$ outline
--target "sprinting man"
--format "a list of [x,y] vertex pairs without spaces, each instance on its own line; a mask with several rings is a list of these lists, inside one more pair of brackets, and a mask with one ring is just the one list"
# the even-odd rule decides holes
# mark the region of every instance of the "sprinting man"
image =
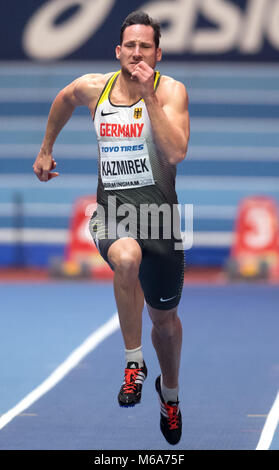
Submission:
[[[184,248],[176,249],[177,236],[164,237],[163,228],[172,225],[175,208],[178,203],[175,188],[176,165],[186,157],[189,135],[188,95],[184,85],[170,77],[161,75],[155,68],[162,56],[159,40],[161,35],[159,24],[142,11],[135,11],[128,15],[121,28],[120,43],[116,48],[116,57],[120,63],[120,71],[106,74],[92,73],[80,77],[60,91],[52,104],[42,145],[33,167],[35,173],[42,182],[58,176],[52,150],[57,137],[77,106],[87,106],[91,113],[98,139],[99,157],[97,208],[91,219],[90,228],[94,241],[100,253],[114,271],[114,290],[124,344],[126,365],[124,380],[118,395],[119,406],[132,406],[140,402],[143,383],[148,373],[142,350],[142,313],[145,300],[152,323],[152,341],[158,357],[161,373],[156,379],[155,386],[161,403],[160,416],[160,426],[165,439],[171,444],[179,443],[182,431],[182,419],[179,404],[179,373],[182,339],[182,326],[177,313],[184,279]],[[155,222],[149,211],[150,206],[169,208],[167,222],[157,218]],[[126,209],[130,215],[128,231],[125,223]],[[156,224],[157,236],[149,236]],[[139,220],[146,222],[139,225]]]

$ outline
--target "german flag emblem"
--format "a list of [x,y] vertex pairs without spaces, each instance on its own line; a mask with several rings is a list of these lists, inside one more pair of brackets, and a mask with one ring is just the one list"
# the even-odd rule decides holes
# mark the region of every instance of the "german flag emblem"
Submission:
[[136,119],[140,119],[142,116],[142,108],[135,108],[134,111],[134,118]]

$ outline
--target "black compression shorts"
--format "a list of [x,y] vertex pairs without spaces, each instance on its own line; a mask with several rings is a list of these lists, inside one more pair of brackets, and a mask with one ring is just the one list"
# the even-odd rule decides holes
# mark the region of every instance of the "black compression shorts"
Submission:
[[[146,302],[152,307],[161,310],[168,310],[177,306],[180,300],[184,281],[184,251],[181,247],[175,250],[176,246],[180,241],[173,238],[165,239],[161,237],[158,239],[145,239],[133,237],[137,241],[141,248],[142,252],[142,260],[139,272],[139,278],[144,294]],[[108,251],[111,245],[121,237],[111,238],[99,237],[95,219],[97,213],[94,213],[90,222],[90,231],[95,244],[103,259],[113,268],[108,259]],[[100,233],[107,233],[105,229]]]

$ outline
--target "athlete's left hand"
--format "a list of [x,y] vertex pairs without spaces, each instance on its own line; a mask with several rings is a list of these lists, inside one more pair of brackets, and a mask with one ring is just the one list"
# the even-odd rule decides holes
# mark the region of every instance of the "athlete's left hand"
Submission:
[[142,61],[141,61],[135,66],[134,70],[131,75],[131,79],[139,82],[141,91],[141,96],[145,99],[150,96],[154,95],[154,71],[146,62]]

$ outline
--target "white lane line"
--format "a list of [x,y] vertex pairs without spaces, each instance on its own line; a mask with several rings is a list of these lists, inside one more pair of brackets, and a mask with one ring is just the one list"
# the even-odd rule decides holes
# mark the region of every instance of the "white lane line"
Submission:
[[[176,186],[177,190],[206,191],[210,190],[215,191],[261,191],[265,193],[273,191],[278,192],[279,184],[279,177],[275,176],[266,177],[240,176],[199,176],[193,175],[189,176],[178,175],[176,179]],[[83,174],[79,175],[74,175],[64,174],[57,178],[48,182],[47,186],[36,178],[34,174],[9,173],[0,175],[0,187],[12,189],[26,188],[31,190],[40,188],[41,192],[45,187],[48,191],[51,186],[54,190],[70,188],[71,190],[76,189],[80,189],[84,192],[85,190],[90,192],[94,191],[97,186],[98,179],[98,175],[92,173],[88,175]]]
[[[274,191],[278,191],[279,185],[279,177],[264,177],[228,176],[194,176],[196,175],[187,176],[179,175],[176,180],[176,189],[183,191],[187,190],[196,191],[231,191],[263,191],[266,195],[267,187],[269,192]],[[3,185],[5,185],[5,180],[8,184],[8,175],[5,175],[6,178],[3,177]],[[1,183],[1,176],[0,181]]]
[[[98,148],[96,143],[88,144],[61,144],[57,143],[55,147],[54,154],[55,158],[72,158],[76,159],[80,158],[91,159],[98,159]],[[0,144],[0,159],[4,158],[30,158],[35,159],[39,149],[39,145],[35,144]],[[275,152],[278,152],[278,148],[275,146]],[[234,155],[240,152],[237,149],[234,154]],[[0,126],[1,128],[1,121]]]
[[[251,117],[247,118],[221,117],[223,118],[191,117],[191,132],[213,132],[219,134],[223,132],[230,133],[238,132],[242,134],[245,133],[278,133],[279,123],[279,118],[259,118]],[[9,131],[14,134],[17,131],[45,131],[47,120],[47,115],[29,116],[18,116],[0,115],[0,128],[1,132],[5,132]],[[63,129],[67,131],[87,131],[92,132],[93,128],[93,123],[88,112],[88,116],[73,115]]]
[[[226,103],[242,105],[247,104],[274,105],[278,105],[279,101],[279,94],[278,90],[236,89],[230,89],[198,88],[189,86],[190,103],[210,104],[224,104]],[[12,103],[22,103],[29,102],[48,103],[52,101],[59,92],[59,88],[43,87],[40,88],[36,87],[14,87],[10,88],[4,87],[0,87],[0,101],[3,103],[11,102]]]
[[[28,203],[22,202],[21,207],[23,211],[25,216],[36,217],[69,217],[72,212],[72,204],[68,203]],[[14,216],[16,212],[16,202],[7,202],[1,203],[0,201],[0,216]]]
[[20,242],[24,243],[45,244],[50,245],[65,244],[69,242],[69,236],[70,234],[68,229],[42,229],[38,228],[32,229],[27,229],[25,228],[17,230],[12,228],[0,228],[0,243],[11,244]]
[[[31,116],[12,116],[0,115],[0,127],[1,131],[10,131],[13,133],[16,131],[45,131],[47,123],[47,115]],[[71,131],[87,131],[93,130],[93,122],[88,111],[88,116],[72,115],[71,120],[68,121],[64,127],[64,129]],[[259,122],[255,119],[255,126],[258,126],[260,129],[265,126],[265,124],[261,126]],[[272,127],[273,123],[271,122],[267,122],[266,127]],[[235,121],[236,126],[238,126],[237,118]],[[239,128],[244,128],[240,124]],[[274,128],[276,123],[274,121]],[[273,121],[271,119],[267,121]],[[266,122],[265,118],[263,121]],[[1,93],[1,87],[0,90]]]
[[[249,146],[231,146],[227,145],[218,146],[198,145],[190,144],[188,152],[187,159],[202,160],[214,161],[219,160],[246,161],[279,161],[279,150],[278,146],[261,147]],[[98,149],[97,144],[57,144],[54,151],[54,155],[58,160],[58,164],[60,158],[77,159],[97,160],[98,156]],[[38,152],[39,145],[35,144],[0,144],[0,159],[16,158],[19,159],[30,159],[34,160]],[[279,120],[278,122],[278,130],[279,128]]]
[[[30,203],[22,201],[21,206],[22,213],[27,217],[49,217],[53,218],[58,217],[63,217],[68,218],[72,212],[73,204],[67,203],[49,203],[45,202],[37,203]],[[212,219],[210,218],[221,219],[234,219],[236,215],[237,207],[236,205],[201,205],[195,204],[194,206],[195,218]],[[18,209],[16,203],[17,202],[0,202],[0,217],[11,217],[16,215]],[[92,205],[91,211],[87,213],[93,215],[94,210],[94,206]]]
[[[69,242],[69,230],[65,229],[23,229],[18,231],[12,228],[0,228],[0,243],[11,245],[13,245],[18,242],[29,244],[51,245],[66,244]],[[207,231],[203,232],[194,231],[194,246],[219,247],[219,246],[226,247],[230,247],[233,241],[234,233],[221,231],[219,232],[214,231],[210,232]]]
[[105,339],[117,330],[119,326],[118,314],[116,312],[109,320],[95,331],[77,348],[69,355],[67,359],[58,366],[50,376],[24,398],[16,405],[0,417],[0,429],[7,425],[10,421],[25,410],[50,390],[70,372],[86,355],[92,351]]
[[268,415],[257,446],[255,450],[268,450],[272,442],[277,426],[279,422],[279,392],[278,392],[274,403]]
[[[217,160],[246,161],[279,161],[279,149],[277,145],[269,146],[236,146],[222,145],[218,146],[212,145],[197,145],[191,143],[188,150],[187,159],[195,159],[195,161],[203,161],[207,160],[211,163]],[[54,151],[54,155],[58,162],[60,158],[67,159],[75,159],[98,160],[98,148],[97,144],[74,144],[57,144]],[[34,161],[38,152],[39,144],[18,144],[10,143],[0,144],[0,159],[5,160],[12,158],[21,159],[28,159]],[[277,142],[273,141],[274,145]]]
[[41,192],[45,187],[49,193],[49,187],[52,186],[53,181],[55,189],[67,188],[74,189],[79,189],[85,191],[90,191],[89,195],[90,194],[95,191],[96,186],[97,188],[98,177],[96,174],[92,174],[70,175],[64,174],[58,178],[57,177],[58,181],[51,180],[47,185],[47,186],[38,180],[35,175],[31,172],[30,174],[23,174],[11,173],[3,175],[4,174],[0,174],[0,187],[5,188],[9,187],[16,188],[18,191],[19,188],[36,189],[40,188]]
[[[267,90],[227,89],[206,89],[190,88],[189,86],[189,96],[190,102],[203,104],[207,103],[216,104],[222,104],[226,103],[243,105],[248,104],[273,105],[277,105],[279,102],[279,94],[278,90]],[[8,97],[8,93],[3,88],[3,95]],[[9,100],[5,98],[7,101]]]
[[[279,76],[279,67],[277,63],[269,63],[264,66],[251,63],[246,65],[242,62],[236,62],[229,64],[224,64],[217,61],[190,63],[184,63],[177,61],[166,61],[160,65],[161,72],[167,75],[172,71],[186,75],[189,79],[193,75],[195,78],[197,74],[203,75],[206,70],[206,76],[219,78],[221,76],[232,78],[236,76],[243,78],[249,77],[255,79],[259,77],[269,77],[273,78]],[[25,75],[40,75],[46,73],[46,66],[32,63],[26,63],[27,61],[14,60],[16,61],[1,61],[0,76],[14,75],[16,76]],[[67,61],[67,63],[62,63],[48,64],[47,69],[47,73],[56,76],[68,74],[74,75],[74,78],[87,73],[92,70],[92,61]],[[118,69],[118,64],[115,59],[114,61],[94,61],[94,70],[98,70],[102,73],[107,73]]]

